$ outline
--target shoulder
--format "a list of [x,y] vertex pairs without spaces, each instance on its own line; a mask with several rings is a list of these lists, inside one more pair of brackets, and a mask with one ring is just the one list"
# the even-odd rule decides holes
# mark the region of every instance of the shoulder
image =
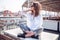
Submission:
[[42,14],[43,12],[44,11],[40,10],[39,13]]
[[39,14],[41,17],[43,13],[42,9],[40,12],[39,10]]

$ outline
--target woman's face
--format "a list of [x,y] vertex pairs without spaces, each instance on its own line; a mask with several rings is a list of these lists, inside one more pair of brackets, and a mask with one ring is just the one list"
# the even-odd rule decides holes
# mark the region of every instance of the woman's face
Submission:
[[34,7],[31,7],[31,10],[34,10]]
[[32,10],[34,14],[35,12],[34,7],[31,7],[31,12]]

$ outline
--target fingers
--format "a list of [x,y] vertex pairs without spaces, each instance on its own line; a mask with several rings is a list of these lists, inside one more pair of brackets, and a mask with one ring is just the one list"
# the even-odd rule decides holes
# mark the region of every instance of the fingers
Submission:
[[30,34],[26,34],[25,37],[31,37],[31,35]]
[[30,32],[26,34],[25,37],[30,37],[34,35],[34,32]]
[[25,37],[30,37],[34,34],[26,34]]

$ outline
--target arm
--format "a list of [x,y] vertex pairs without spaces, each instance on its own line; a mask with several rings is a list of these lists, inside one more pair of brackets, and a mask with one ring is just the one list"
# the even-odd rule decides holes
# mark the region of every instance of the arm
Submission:
[[28,12],[32,10],[30,9],[29,10],[25,10],[22,12]]
[[26,16],[26,14],[30,11],[32,10],[30,9],[26,10],[24,10],[20,11],[20,15],[22,15]]

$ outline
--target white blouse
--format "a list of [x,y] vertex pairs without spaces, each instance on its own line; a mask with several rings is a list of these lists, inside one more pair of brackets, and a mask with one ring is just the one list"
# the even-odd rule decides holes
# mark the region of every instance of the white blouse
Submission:
[[35,18],[32,14],[31,16],[31,13],[26,13],[25,15],[25,12],[22,12],[22,14],[24,14],[27,18],[27,26],[32,30],[30,31],[34,31],[34,30],[42,28],[43,20],[43,18],[41,14],[42,14],[42,10],[39,15],[36,17]]

